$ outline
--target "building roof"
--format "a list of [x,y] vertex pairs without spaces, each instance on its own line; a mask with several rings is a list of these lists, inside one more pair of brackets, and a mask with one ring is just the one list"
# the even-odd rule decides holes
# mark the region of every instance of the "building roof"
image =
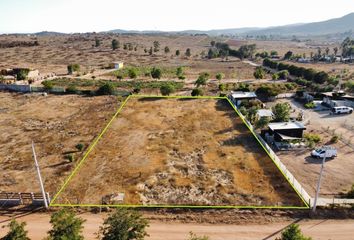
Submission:
[[231,94],[232,98],[237,99],[244,99],[251,98],[255,98],[258,96],[254,93],[256,92],[249,92],[235,91],[231,91]]
[[122,64],[124,62],[122,61],[114,61],[113,64]]
[[301,122],[295,121],[291,122],[281,122],[269,123],[268,126],[272,131],[278,130],[293,129],[306,129],[304,125]]
[[260,117],[273,117],[274,115],[272,111],[273,110],[265,109],[258,109],[257,111],[257,115]]

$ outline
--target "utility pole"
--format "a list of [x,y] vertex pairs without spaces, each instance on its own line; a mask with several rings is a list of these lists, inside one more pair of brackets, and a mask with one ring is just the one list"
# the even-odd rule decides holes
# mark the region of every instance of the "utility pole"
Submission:
[[35,167],[37,171],[39,181],[42,194],[44,203],[46,209],[48,209],[48,204],[46,194],[44,188],[43,182],[41,177],[40,170],[37,159],[36,155],[33,140],[32,143],[32,150],[35,163]]
[[323,172],[325,160],[326,160],[327,153],[326,149],[324,155],[322,162],[319,178],[316,190],[316,194],[313,207],[312,212],[315,213],[316,209],[316,207],[318,199],[320,188]]

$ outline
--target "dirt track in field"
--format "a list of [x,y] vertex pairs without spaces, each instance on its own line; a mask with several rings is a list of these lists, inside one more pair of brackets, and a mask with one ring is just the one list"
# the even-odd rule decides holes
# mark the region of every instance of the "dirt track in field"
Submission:
[[89,155],[82,166],[58,198],[58,203],[85,204],[102,204],[102,197],[106,196],[105,203],[122,203],[110,196],[115,196],[120,193],[125,193],[123,204],[150,204],[191,205],[280,205],[285,206],[294,205],[298,206],[302,204],[296,194],[239,118],[226,100],[202,99],[187,100],[173,99],[131,98]]

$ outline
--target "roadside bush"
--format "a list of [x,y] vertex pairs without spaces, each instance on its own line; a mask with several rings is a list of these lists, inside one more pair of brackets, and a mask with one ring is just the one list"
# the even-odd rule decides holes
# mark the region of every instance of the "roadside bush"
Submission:
[[84,238],[82,235],[83,223],[86,221],[81,218],[77,217],[76,217],[74,212],[72,210],[68,209],[62,209],[57,212],[53,213],[51,216],[50,222],[52,226],[52,229],[48,232],[50,240],[83,240]]
[[115,88],[113,84],[108,82],[106,82],[106,83],[99,87],[99,89],[97,91],[97,95],[113,95],[115,91]]
[[175,87],[171,84],[164,84],[166,85],[162,85],[160,88],[160,91],[163,96],[167,96],[174,92],[175,92]]
[[281,234],[281,239],[279,240],[311,240],[311,238],[309,237],[305,237],[302,233],[299,227],[300,226],[296,224],[292,224],[284,230]]
[[117,208],[115,212],[109,215],[107,219],[104,220],[103,226],[100,227],[98,234],[99,239],[106,240],[143,240],[148,235],[145,229],[149,226],[148,222],[139,212],[122,208]]
[[192,96],[203,96],[203,94],[204,94],[202,89],[198,88],[196,88],[192,90],[191,95]]
[[7,225],[9,228],[9,232],[0,240],[29,240],[29,238],[27,236],[28,231],[25,231],[24,226],[25,228],[26,224],[25,222],[19,223],[15,220],[13,220]]
[[310,103],[305,103],[304,106],[306,109],[310,109],[315,108],[315,106],[314,102],[308,102]]

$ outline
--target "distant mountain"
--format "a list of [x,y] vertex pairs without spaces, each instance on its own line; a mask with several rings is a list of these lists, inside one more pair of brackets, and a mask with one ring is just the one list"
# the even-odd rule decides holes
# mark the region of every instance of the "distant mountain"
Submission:
[[56,32],[50,31],[44,31],[40,32],[34,33],[34,35],[39,36],[46,36],[61,35],[65,35],[65,33]]
[[207,34],[212,36],[223,35],[273,35],[290,36],[294,35],[299,36],[312,36],[332,34],[342,33],[352,31],[354,31],[354,13],[351,13],[342,17],[328,20],[320,22],[306,23],[301,23],[282,26],[271,27],[265,28],[242,28],[224,29],[206,30],[208,31],[196,30],[172,31],[153,31],[145,30],[147,31],[127,30],[118,29],[107,31],[111,33],[132,34],[159,34],[163,33],[168,34]]
[[272,27],[254,31],[247,32],[247,34],[252,35],[286,35],[307,36],[322,35],[342,33],[350,31],[354,31],[354,12],[344,16],[340,18],[331,19],[326,21],[310,23],[294,25],[288,25],[276,27]]

